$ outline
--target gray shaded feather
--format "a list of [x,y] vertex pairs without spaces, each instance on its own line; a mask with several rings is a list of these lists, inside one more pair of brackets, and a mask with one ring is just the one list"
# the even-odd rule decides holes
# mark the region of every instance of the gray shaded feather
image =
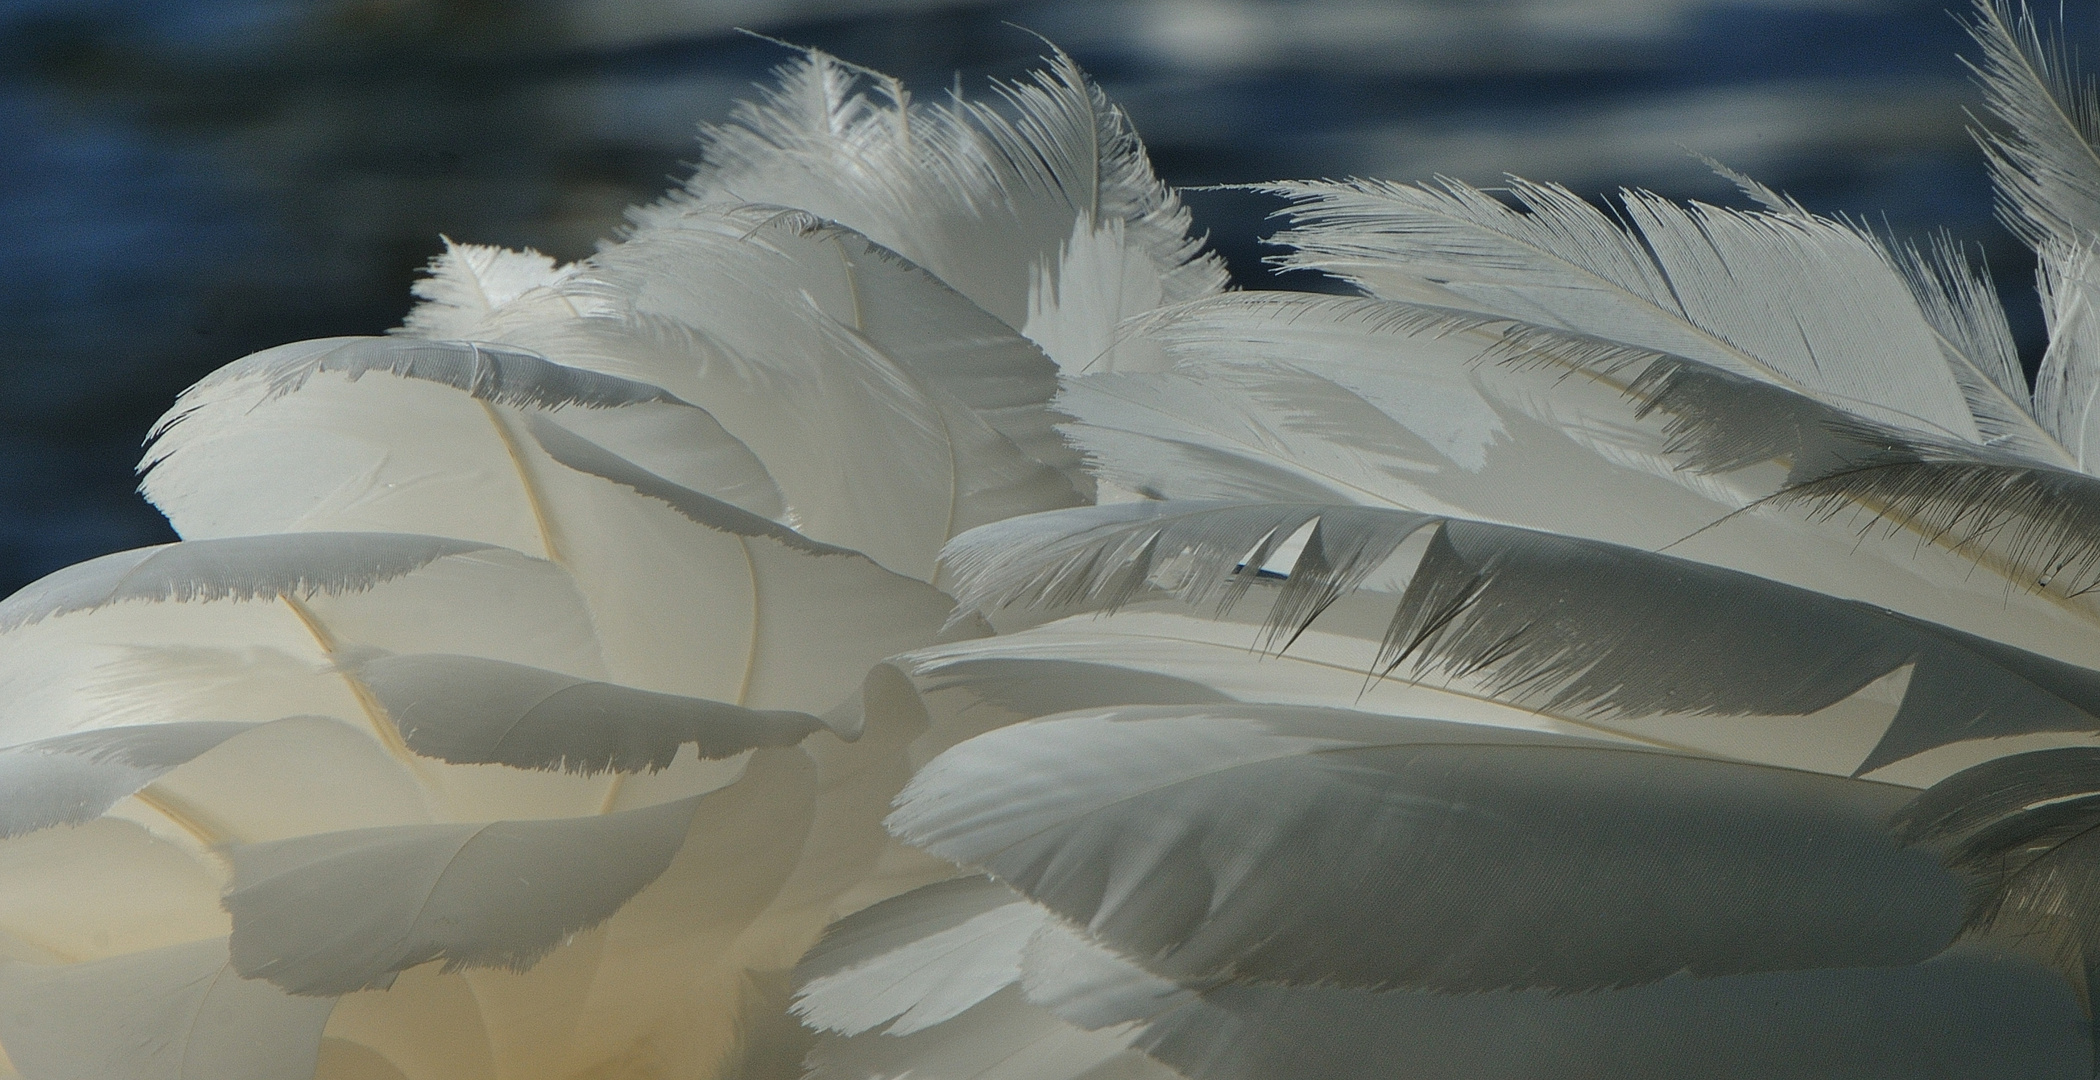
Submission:
[[2024,588],[2075,596],[2100,587],[2100,478],[1990,448],[1900,430],[1776,385],[1676,356],[1555,330],[1449,310],[1372,300],[1327,299],[1310,302],[1278,301],[1277,314],[1318,306],[1377,333],[1415,334],[1498,329],[1502,338],[1483,353],[1480,362],[1583,373],[1622,386],[1632,420],[1660,419],[1677,467],[1701,474],[1723,473],[1774,460],[1790,464],[1786,481],[1761,502],[1804,509],[1812,519],[1854,514],[1858,528],[1908,529],[1993,569]]
[[609,480],[663,503],[695,523],[735,535],[767,538],[804,553],[820,555],[858,555],[849,549],[812,540],[787,527],[722,500],[673,483],[544,417],[527,415],[527,430],[555,461],[571,469]]
[[1102,663],[1064,660],[988,657],[912,665],[912,671],[922,694],[961,688],[988,703],[1026,717],[1117,705],[1202,704],[1230,702],[1234,699],[1201,683],[1160,673],[1133,670]]
[[803,240],[822,240],[836,245],[850,272],[855,309],[849,322],[885,355],[922,382],[955,397],[1032,458],[1068,473],[1081,462],[1053,428],[1070,418],[1048,406],[1059,389],[1058,366],[1033,343],[922,267],[854,230],[801,211],[782,210],[755,237],[777,229]]
[[835,921],[816,944],[806,951],[795,968],[794,983],[800,985],[857,967],[917,940],[960,925],[973,918],[1015,902],[1019,897],[1010,889],[985,877],[972,875],[931,884],[881,902]]
[[[1950,742],[2028,733],[2100,731],[2100,674],[1959,631],[1739,572],[1603,542],[1380,508],[1161,502],[1085,508],[1017,518],[965,534],[950,544],[951,587],[966,610],[1007,606],[1110,610],[1143,596],[1167,595],[1224,608],[1257,587],[1272,592],[1262,643],[1282,650],[1338,597],[1357,588],[1407,537],[1424,528],[1437,529],[1399,600],[1369,675],[1472,679],[1499,698],[1577,719],[1665,714],[1802,715],[1831,706],[1905,665],[1913,669],[1905,697],[1887,732],[1857,770],[1862,773]],[[1283,539],[1310,521],[1317,523],[1282,584],[1256,573]]]
[[1478,675],[1496,695],[1573,716],[1678,713],[1800,715],[1828,707],[1907,664],[1912,679],[1888,731],[1857,769],[1860,774],[1953,741],[2046,731],[2100,731],[2100,673],[1905,616],[1733,571],[1617,546],[1473,522],[1451,521],[1436,534],[1398,607],[1381,656],[1383,674],[1411,660],[1414,674]]
[[[561,365],[515,346],[467,341],[429,341],[406,336],[323,338],[287,344],[259,352],[219,369],[196,386],[200,390],[243,379],[267,379],[272,398],[294,393],[316,374],[337,373],[354,381],[374,372],[449,385],[492,404],[549,409],[570,405],[601,408],[652,402],[683,403],[657,387],[609,375]],[[161,422],[161,429],[180,420],[179,410]]]
[[1178,319],[1201,324],[1209,312],[1220,316],[1188,340],[1236,326],[1243,332],[1266,321],[1351,326],[1368,338],[1483,333],[1495,336],[1476,362],[1550,373],[1581,374],[1622,391],[1630,422],[1661,428],[1674,467],[1698,475],[1721,474],[1779,461],[1788,465],[1787,477],[1754,505],[1795,508],[1818,520],[1845,514],[1855,527],[1909,530],[2027,589],[2071,597],[2100,587],[2100,478],[2003,450],[1898,429],[1781,386],[1669,354],[1467,311],[1376,299],[1251,293],[1220,298],[1156,316],[1151,325],[1179,335]]
[[173,769],[213,749],[226,740],[258,725],[240,722],[200,721],[107,728],[54,737],[0,749],[0,837],[10,837],[59,825],[82,823],[99,817],[115,804]]
[[798,1000],[791,1009],[811,1027],[853,1037],[884,1025],[885,1035],[902,1036],[947,1022],[1019,980],[1021,951],[1048,917],[1046,912],[1005,887],[980,877],[930,885],[867,909],[835,924],[795,971]]
[[1908,529],[1996,570],[2023,588],[2075,596],[2100,588],[2100,478],[2001,452],[1909,435],[1784,391],[1673,357],[1609,355],[1609,350],[1567,349],[1534,333],[1508,338],[1509,355],[1531,354],[1528,362],[1563,361],[1615,376],[1640,366],[1626,390],[1638,416],[1660,411],[1681,467],[1704,473],[1724,472],[1767,460],[1789,460],[1787,482],[1763,501],[1805,510],[1812,520],[1846,515],[1856,528]]
[[1017,987],[1008,987],[942,1024],[899,1037],[873,1031],[850,1037],[827,1033],[820,1035],[806,1062],[808,1080],[987,1080],[995,1076],[1031,1080],[1175,1080],[1177,1075],[1127,1047],[1129,1035],[1085,1032],[1027,1001]]
[[230,970],[226,940],[222,936],[83,963],[60,965],[0,964],[0,1034],[12,1065],[28,1080],[312,1080],[323,1032],[336,1001],[292,996],[267,983],[243,979]]
[[816,717],[799,712],[753,710],[736,705],[582,679],[552,671],[478,657],[438,654],[416,654],[381,658],[362,665],[356,673],[390,715],[411,750],[457,764],[500,764],[521,768],[581,773],[654,771],[669,767],[682,745],[694,744],[701,758],[722,759],[757,747],[793,745],[825,725]]
[[2078,1004],[2044,968],[2000,956],[1955,954],[1918,966],[1749,974],[1708,979],[1677,977],[1649,986],[1591,995],[1554,995],[1539,991],[1459,997],[1407,991],[1379,993],[1328,987],[1225,986],[1156,1020],[1137,1037],[1136,1045],[1192,1080],[1270,1080],[1314,1076],[1339,1080],[1666,1080],[1695,1077],[1729,1080],[1824,1077],[1869,1080],[1960,1077],[1966,1080],[2086,1080],[2092,1058]]
[[1382,508],[1303,504],[1244,504],[1174,501],[1122,503],[1029,515],[981,527],[952,539],[942,555],[959,611],[1009,607],[1115,609],[1151,591],[1165,589],[1195,604],[1229,608],[1261,579],[1261,569],[1293,535],[1310,523],[1314,528],[1275,599],[1267,635],[1271,648],[1286,643],[1338,596],[1356,587],[1415,531],[1438,520],[1432,516]]
[[1901,847],[1882,824],[1909,793],[1874,783],[1744,764],[1608,747],[1528,732],[1313,709],[1217,706],[1117,710],[1040,720],[998,730],[953,748],[914,777],[888,824],[905,841],[990,873],[1166,978],[1420,987],[1459,993],[1532,987],[1581,992],[1653,982],[1682,971],[1698,974],[1917,963],[1949,946],[1960,926],[1961,888],[1929,853]]
[[1986,827],[2028,809],[2081,796],[2100,796],[2100,747],[2064,747],[1998,757],[1945,778],[1917,796],[1892,819],[1903,842],[1938,848],[1967,838]]
[[1753,1080],[1781,1077],[2078,1077],[2088,1056],[2076,1002],[2045,968],[2004,952],[1965,948],[1912,967],[1827,969],[1696,978],[1682,974],[1645,986],[1577,996],[1536,990],[1455,996],[1424,992],[1229,983],[1194,992],[1160,979],[1103,946],[1053,926],[1031,943],[1024,980],[1030,1000],[1085,1028],[1137,1024],[1132,1043],[1194,1080],[1252,1080],[1302,1076],[1464,1080],[1720,1077]]
[[2002,941],[2051,965],[2084,994],[2088,1009],[2100,983],[2100,832],[2100,748],[2071,747],[2011,755],[1980,764],[1948,778],[1919,795],[1893,819],[1901,839],[1937,853],[1951,870],[1962,876],[1969,892],[1963,927],[1970,934]]
[[595,817],[456,824],[386,826],[229,847],[234,876],[223,903],[232,917],[231,962],[244,978],[266,979],[296,995],[335,995],[392,985],[397,972],[428,961],[444,959],[447,971],[471,967],[528,968],[569,936],[607,919],[664,871],[683,842],[702,796]]
[[0,603],[0,633],[52,617],[127,601],[188,602],[249,599],[285,595],[306,596],[360,591],[412,572],[445,557],[495,549],[489,544],[412,534],[311,532],[196,540],[114,553],[61,569],[26,586]]

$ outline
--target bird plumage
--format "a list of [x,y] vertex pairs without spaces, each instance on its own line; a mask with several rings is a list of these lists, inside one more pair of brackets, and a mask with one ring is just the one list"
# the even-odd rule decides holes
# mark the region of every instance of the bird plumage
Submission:
[[399,332],[285,345],[236,362],[189,390],[152,434],[143,489],[185,539],[61,570],[0,605],[0,1050],[27,1080],[538,1080],[809,1075],[827,1080],[1265,1080],[1272,1077],[2091,1076],[2100,927],[2100,487],[2085,449],[2096,162],[2091,96],[2026,15],[1986,0],[1975,16],[1987,96],[2010,130],[1986,138],[2013,227],[2041,253],[2053,342],[2030,398],[1996,300],[1956,250],[1898,245],[1729,173],[1761,209],[1724,209],[1623,192],[1618,220],[1552,184],[1289,182],[1282,266],[1341,275],[1359,296],[1231,291],[1121,112],[1064,56],[990,100],[915,104],[894,80],[812,51],[707,138],[706,164],[606,250],[577,263],[447,241]]

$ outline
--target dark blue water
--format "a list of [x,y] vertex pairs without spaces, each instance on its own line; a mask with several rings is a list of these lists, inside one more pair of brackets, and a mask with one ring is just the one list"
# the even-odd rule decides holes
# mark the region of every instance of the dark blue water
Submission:
[[[580,257],[616,228],[621,207],[652,197],[698,152],[691,135],[784,56],[777,45],[720,29],[730,19],[903,76],[923,95],[1021,73],[1044,46],[1014,23],[1059,40],[1133,113],[1165,178],[1188,186],[1355,173],[1422,179],[1439,172],[1491,184],[1504,168],[1601,194],[1629,184],[1716,202],[1736,199],[1682,149],[1711,153],[1824,211],[1860,216],[1901,237],[1943,227],[1987,258],[2031,358],[2041,343],[2028,257],[1992,220],[1991,195],[1961,110],[1978,99],[1955,55],[1971,48],[1945,2],[1706,3],[1696,0],[1531,2],[1182,0],[914,4],[904,13],[855,13],[838,4],[743,2],[727,7],[605,0],[590,8],[477,0],[0,0],[0,543],[0,592],[83,557],[171,538],[157,515],[131,492],[144,430],[184,386],[219,365],[286,339],[383,331],[407,310],[409,283],[442,234]],[[1194,192],[1188,199],[1243,285],[1268,284],[1259,242],[1274,201],[1241,192]],[[2100,42],[2090,4],[2069,29],[2074,42]]]

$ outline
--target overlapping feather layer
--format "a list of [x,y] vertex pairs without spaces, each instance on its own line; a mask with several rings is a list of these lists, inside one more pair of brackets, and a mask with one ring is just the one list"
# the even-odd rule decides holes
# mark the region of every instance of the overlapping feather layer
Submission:
[[845,918],[802,963],[797,1010],[824,1034],[809,1063],[824,1078],[1272,1078],[2084,1077],[2094,1075],[2094,981],[2100,945],[2100,483],[2084,445],[2085,389],[2099,369],[2078,293],[2100,231],[2094,99],[2022,13],[1986,3],[1975,17],[1985,87],[2010,132],[1988,137],[2013,224],[2042,254],[2053,344],[2031,397],[1993,294],[1953,249],[1898,247],[1737,176],[1760,210],[1687,207],[1628,191],[1616,220],[1562,188],[1519,180],[1497,195],[1456,183],[1288,183],[1284,266],[1342,275],[1361,296],[1238,293],[1173,306],[1128,325],[1165,367],[1068,376],[1057,403],[1101,488],[1145,499],[1017,517],[959,535],[943,555],[950,592],[1001,632],[897,658],[932,717],[968,737],[918,769],[887,825],[964,873]]
[[2023,14],[1987,4],[1977,14],[1984,86],[2010,131],[1989,138],[2009,218],[2041,255],[2053,342],[2031,397],[1993,295],[1956,251],[1900,248],[1737,177],[1760,211],[1681,206],[1631,191],[1617,221],[1553,185],[1291,183],[1286,265],[1343,275],[1362,295],[1229,294],[1119,112],[1065,60],[995,102],[913,106],[893,81],[812,53],[710,138],[707,165],[620,244],[577,266],[472,246],[442,256],[401,336],[298,343],[245,359],[195,387],[156,432],[145,488],[186,539],[73,567],[0,604],[0,1047],[29,1079],[410,1080],[812,1075],[832,1080],[1376,1077],[2064,1077],[2093,1075],[2093,976],[2100,962],[2100,497],[2085,433],[2099,359],[2084,315],[2100,179],[2091,96]]
[[942,544],[971,526],[1084,502],[1093,482],[1055,430],[1059,363],[1096,361],[1123,317],[1216,291],[1223,280],[1116,109],[1064,58],[998,107],[911,108],[870,75],[814,52],[786,66],[768,100],[710,135],[708,166],[683,194],[642,214],[627,240],[570,267],[531,253],[456,245],[437,260],[401,333],[290,344],[236,362],[189,390],[154,433],[143,487],[184,541],[82,563],[0,603],[0,1075],[41,1080],[526,1080],[794,1075],[811,1036],[786,1012],[789,969],[832,918],[951,872],[888,838],[879,823],[934,728],[885,657],[983,631],[956,627],[934,563]]

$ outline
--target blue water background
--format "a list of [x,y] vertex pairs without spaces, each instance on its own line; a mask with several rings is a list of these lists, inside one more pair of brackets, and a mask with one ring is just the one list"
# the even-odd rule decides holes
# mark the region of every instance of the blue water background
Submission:
[[[622,207],[654,196],[696,156],[695,123],[718,118],[785,53],[733,25],[820,47],[903,77],[923,96],[1025,72],[1050,37],[1072,52],[1133,115],[1165,179],[1188,186],[1355,174],[1419,180],[1441,173],[1488,185],[1507,170],[1600,196],[1625,184],[1730,205],[1741,200],[1686,152],[1713,154],[1824,212],[1852,215],[1902,238],[1944,228],[1989,262],[2031,366],[2042,344],[2029,256],[1994,222],[1991,194],[1965,112],[1981,102],[1957,54],[1975,52],[1945,0],[1774,0],[1739,4],[1686,0],[1158,0],[985,3],[601,0],[535,5],[490,0],[0,0],[0,572],[0,593],[81,558],[173,538],[134,490],[140,439],[183,386],[242,354],[300,337],[383,332],[407,311],[409,283],[444,235],[580,257],[617,228]],[[1274,283],[1261,263],[1274,199],[1238,192],[1194,192],[1188,199],[1244,287]],[[2073,47],[2100,52],[2100,20],[2091,4],[2064,11]]]

